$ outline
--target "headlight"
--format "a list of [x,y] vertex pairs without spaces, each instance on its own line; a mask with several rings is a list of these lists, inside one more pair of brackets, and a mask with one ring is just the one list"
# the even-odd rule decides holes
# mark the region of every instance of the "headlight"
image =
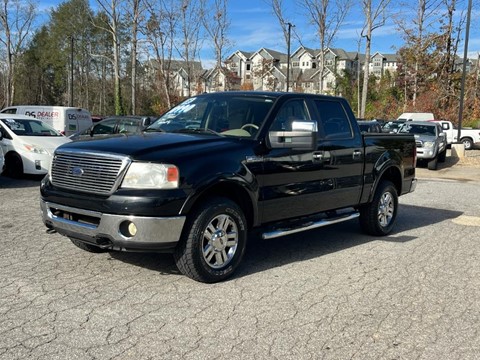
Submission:
[[35,145],[27,144],[23,144],[25,149],[29,152],[30,152],[38,154],[44,154],[49,155],[49,152],[45,149],[39,146]]
[[429,148],[430,148],[434,147],[435,143],[430,141],[426,141],[425,143],[424,141],[424,147]]
[[130,166],[121,185],[122,188],[130,188],[145,189],[149,188],[166,189],[178,188],[179,176],[179,171],[176,166],[168,164],[159,164],[149,163],[133,162]]

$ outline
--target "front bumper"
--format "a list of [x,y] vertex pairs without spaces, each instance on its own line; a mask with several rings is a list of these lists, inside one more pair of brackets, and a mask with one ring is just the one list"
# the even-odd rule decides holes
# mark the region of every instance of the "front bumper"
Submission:
[[167,217],[145,217],[141,216],[108,214],[65,206],[41,200],[40,205],[44,224],[48,227],[67,237],[75,239],[106,249],[125,251],[172,251],[179,241],[185,220],[185,216]]
[[417,148],[417,158],[420,159],[431,159],[435,158],[436,155],[435,148]]

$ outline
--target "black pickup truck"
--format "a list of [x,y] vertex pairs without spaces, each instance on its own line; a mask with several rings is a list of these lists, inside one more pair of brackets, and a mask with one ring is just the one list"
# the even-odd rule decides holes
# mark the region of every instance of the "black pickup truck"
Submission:
[[358,218],[364,231],[375,236],[391,233],[397,215],[398,197],[415,189],[416,148],[413,136],[390,134],[361,134],[349,104],[342,98],[294,93],[229,92],[198,95],[188,99],[165,114],[141,134],[116,136],[69,143],[56,149],[50,171],[41,184],[41,206],[44,223],[48,228],[68,237],[79,248],[92,252],[112,250],[127,251],[172,251],[179,270],[193,279],[205,282],[221,281],[231,275],[239,265],[243,257],[249,232],[254,229],[267,239]]

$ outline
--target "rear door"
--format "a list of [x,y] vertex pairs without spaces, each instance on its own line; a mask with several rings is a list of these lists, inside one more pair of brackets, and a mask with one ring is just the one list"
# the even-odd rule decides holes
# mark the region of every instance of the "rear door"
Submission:
[[354,119],[348,104],[338,99],[329,99],[323,98],[313,100],[319,127],[319,132],[317,152],[316,156],[318,161],[323,163],[323,177],[329,185],[324,193],[319,198],[322,202],[322,210],[353,206],[359,203],[364,181],[363,177],[364,171],[364,149],[362,137],[357,127],[352,126]]

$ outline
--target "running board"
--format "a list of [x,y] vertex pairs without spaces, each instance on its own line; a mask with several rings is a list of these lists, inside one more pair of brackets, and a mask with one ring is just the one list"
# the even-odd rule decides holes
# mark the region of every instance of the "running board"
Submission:
[[321,219],[317,221],[310,221],[303,223],[298,226],[286,228],[279,228],[273,231],[263,233],[262,236],[263,239],[271,239],[288,235],[322,227],[346,221],[358,218],[360,216],[359,212],[353,211],[355,212],[346,213],[333,217]]

